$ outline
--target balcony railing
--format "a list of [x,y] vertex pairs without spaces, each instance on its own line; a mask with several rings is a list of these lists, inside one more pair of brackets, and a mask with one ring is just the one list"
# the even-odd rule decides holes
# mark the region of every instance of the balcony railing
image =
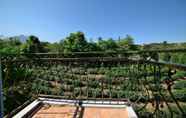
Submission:
[[159,118],[166,117],[183,117],[186,113],[186,73],[186,64],[177,64],[170,61],[163,61],[160,55],[169,53],[170,57],[176,53],[186,54],[186,49],[178,49],[176,50],[166,50],[131,52],[103,52],[84,52],[53,54],[38,53],[36,54],[22,54],[18,55],[12,54],[4,54],[1,56],[2,74],[3,80],[4,104],[5,112],[8,113],[12,109],[9,105],[15,106],[19,105],[31,97],[35,97],[42,94],[59,96],[66,99],[77,99],[82,100],[87,99],[116,100],[123,100],[128,101],[128,105],[132,106],[140,117],[155,117]]

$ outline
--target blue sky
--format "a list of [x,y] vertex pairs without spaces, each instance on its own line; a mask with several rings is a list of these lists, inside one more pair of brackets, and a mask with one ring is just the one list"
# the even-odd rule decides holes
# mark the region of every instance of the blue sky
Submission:
[[113,38],[124,37],[128,34],[134,37],[136,43],[140,43],[161,42],[165,40],[169,42],[181,42],[186,41],[186,0],[0,0],[0,35],[8,36],[21,35],[19,34],[29,35],[33,34],[39,37],[43,41],[55,42],[67,36],[72,32],[80,31],[84,32],[87,38],[90,39],[90,38],[95,39],[99,37],[108,38],[112,37]]

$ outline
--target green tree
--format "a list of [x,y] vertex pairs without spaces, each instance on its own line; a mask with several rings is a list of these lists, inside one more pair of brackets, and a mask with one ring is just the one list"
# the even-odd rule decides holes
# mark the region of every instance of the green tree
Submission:
[[[171,60],[171,55],[168,53],[163,53],[163,59],[162,57],[163,61],[165,61],[167,62]],[[163,41],[162,45],[163,47],[161,48],[166,49],[167,49],[168,45],[167,41]]]
[[97,45],[95,45],[97,44],[93,42],[89,42],[88,45],[88,51],[99,51],[99,49]]
[[129,35],[127,35],[126,38],[120,39],[118,42],[119,47],[123,50],[137,50],[137,47],[134,43],[134,39]]
[[38,37],[32,35],[30,36],[29,36],[25,44],[22,45],[21,49],[23,53],[32,53],[45,52],[44,49],[44,47],[42,47],[41,43]]
[[46,47],[50,53],[51,52],[57,53],[56,52],[58,53],[63,52],[64,48],[63,50],[63,46],[61,42],[60,43],[54,42],[56,43],[50,43],[46,45]]
[[112,51],[117,49],[118,47],[115,41],[111,38],[107,40],[103,40],[100,38],[99,37],[97,44],[98,49],[101,51]]
[[65,52],[83,52],[88,51],[88,44],[85,38],[84,33],[80,32],[75,32],[77,33],[71,33],[70,36],[69,36],[63,40],[61,41],[63,45],[64,51]]
[[19,41],[20,40],[14,37],[9,37],[11,38],[1,39],[0,40],[0,53],[19,53],[20,52],[20,48],[21,42]]

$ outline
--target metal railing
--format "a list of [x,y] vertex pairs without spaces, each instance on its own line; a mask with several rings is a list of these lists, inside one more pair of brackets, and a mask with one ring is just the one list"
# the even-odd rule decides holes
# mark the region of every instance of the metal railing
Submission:
[[2,87],[3,89],[2,84],[2,73],[1,62],[1,58],[0,61],[0,118],[4,117],[3,116],[3,90]]
[[[65,53],[57,54],[46,54],[42,53],[32,54],[23,54],[17,55],[11,54],[7,55],[3,54],[1,58],[3,71],[4,94],[7,98],[5,101],[5,108],[8,103],[6,100],[11,98],[10,96],[16,97],[15,92],[22,96],[26,95],[34,97],[40,94],[61,96],[62,98],[71,99],[77,99],[82,100],[87,99],[118,100],[127,100],[135,109],[139,116],[154,117],[172,117],[177,116],[181,117],[185,115],[185,111],[182,104],[184,104],[185,99],[180,99],[179,96],[175,96],[175,85],[180,81],[186,81],[185,77],[176,75],[179,73],[186,73],[186,65],[169,62],[164,62],[159,58],[161,53],[186,53],[186,49],[178,49],[176,50],[166,50],[129,52],[121,52],[123,53],[109,52],[105,53],[101,52],[80,52],[64,54]],[[144,110],[151,109],[148,111]]]

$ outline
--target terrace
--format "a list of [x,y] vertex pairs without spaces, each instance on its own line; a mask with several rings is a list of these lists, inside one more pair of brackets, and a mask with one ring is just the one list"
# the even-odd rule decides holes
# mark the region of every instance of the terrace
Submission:
[[[31,54],[22,54],[18,55],[10,54],[1,56],[2,78],[4,85],[3,84],[5,98],[11,96],[13,91],[17,90],[19,95],[27,94],[31,101],[24,104],[19,102],[23,105],[8,113],[5,117],[18,117],[23,113],[22,117],[55,117],[76,117],[89,117],[98,114],[102,117],[108,118],[111,114],[118,118],[121,117],[152,117],[158,118],[165,117],[182,117],[186,115],[185,107],[186,105],[184,96],[185,94],[176,93],[176,91],[183,91],[177,83],[186,81],[185,76],[178,74],[186,72],[186,65],[173,63],[169,61],[165,62],[161,60],[161,55],[167,53],[173,55],[176,53],[186,53],[186,49],[177,49],[173,50],[155,50],[149,51],[127,52],[84,52],[56,54],[47,54],[43,53]],[[16,84],[18,84],[19,79],[23,79],[21,82],[22,88],[17,88]],[[8,102],[5,102],[4,108],[7,107]],[[12,85],[12,87],[6,89],[8,85]],[[29,105],[33,108],[28,111]],[[3,107],[1,107],[1,112],[2,114]],[[6,83],[9,79],[10,83]],[[33,105],[36,101],[37,105]],[[27,113],[23,110],[28,110]]]

